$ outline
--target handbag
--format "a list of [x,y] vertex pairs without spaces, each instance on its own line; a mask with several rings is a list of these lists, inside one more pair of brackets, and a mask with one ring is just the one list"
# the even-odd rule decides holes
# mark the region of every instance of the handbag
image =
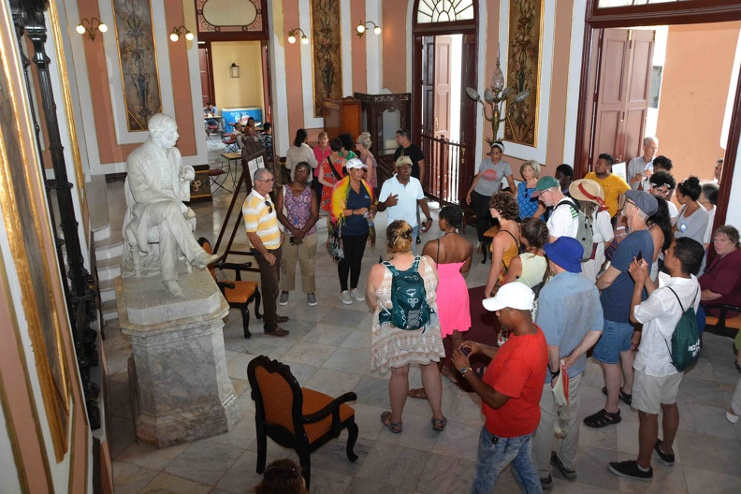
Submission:
[[336,264],[340,262],[344,259],[344,251],[342,246],[341,231],[341,222],[340,222],[336,231],[330,226],[328,229],[328,237],[327,248],[328,252]]

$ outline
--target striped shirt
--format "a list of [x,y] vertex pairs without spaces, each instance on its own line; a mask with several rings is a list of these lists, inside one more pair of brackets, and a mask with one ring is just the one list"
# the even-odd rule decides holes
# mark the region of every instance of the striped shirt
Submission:
[[242,207],[243,218],[246,232],[251,232],[256,233],[267,250],[274,250],[280,247],[282,242],[282,234],[278,224],[275,206],[269,198],[261,195],[254,188],[245,200]]

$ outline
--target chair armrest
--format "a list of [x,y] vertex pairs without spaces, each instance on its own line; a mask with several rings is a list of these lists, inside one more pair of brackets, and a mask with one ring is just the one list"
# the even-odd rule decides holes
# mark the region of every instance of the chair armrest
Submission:
[[217,281],[217,285],[220,289],[225,288],[234,289],[236,285],[232,282],[229,282]]
[[727,314],[728,310],[736,312],[741,313],[741,306],[736,306],[728,304],[718,303],[711,303],[704,303],[705,308],[708,309],[712,308],[720,310],[720,314],[718,317],[719,324],[725,327],[725,322],[727,318]]
[[355,392],[347,392],[334,400],[320,410],[316,412],[302,417],[302,421],[304,424],[317,422],[327,417],[331,412],[333,416],[333,428],[339,425],[339,405],[346,402],[358,400]]
[[236,280],[241,282],[241,271],[260,271],[257,269],[252,267],[253,263],[250,261],[242,263],[229,263],[223,262],[218,265],[218,269],[230,269],[235,271]]

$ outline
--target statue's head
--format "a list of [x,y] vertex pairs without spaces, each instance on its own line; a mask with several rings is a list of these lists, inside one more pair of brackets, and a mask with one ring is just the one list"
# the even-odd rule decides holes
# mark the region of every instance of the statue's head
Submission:
[[177,124],[173,118],[163,113],[159,113],[152,116],[148,122],[148,127],[150,134],[150,139],[156,144],[166,149],[173,148],[179,137],[177,130]]

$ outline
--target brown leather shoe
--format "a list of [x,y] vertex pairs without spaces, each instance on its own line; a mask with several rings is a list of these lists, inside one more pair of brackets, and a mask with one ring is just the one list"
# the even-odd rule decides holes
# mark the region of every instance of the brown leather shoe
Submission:
[[288,316],[285,316],[277,315],[276,321],[279,323],[284,323],[290,320]]
[[288,335],[289,331],[282,328],[278,326],[272,330],[266,330],[263,332],[267,335],[269,335],[277,337],[283,337]]

